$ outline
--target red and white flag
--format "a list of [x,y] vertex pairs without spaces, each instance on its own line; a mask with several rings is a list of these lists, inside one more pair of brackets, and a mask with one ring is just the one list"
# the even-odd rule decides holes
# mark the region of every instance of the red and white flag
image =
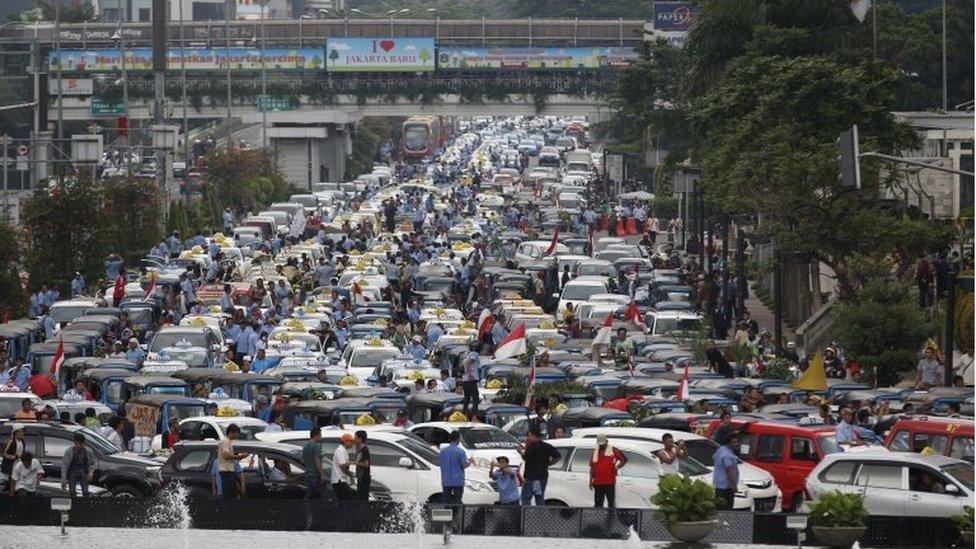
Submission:
[[155,288],[156,281],[154,276],[149,277],[149,285],[146,291],[144,298],[145,300],[149,300],[152,298]]
[[365,295],[360,286],[357,282],[353,282],[351,287],[353,296],[353,305],[360,305],[364,304],[369,301],[369,297]]
[[850,4],[850,8],[855,18],[862,24],[865,20],[868,12],[872,6],[872,0],[852,0]]
[[686,400],[689,396],[689,369],[687,364],[684,369],[676,395],[676,400],[681,401]]
[[523,354],[527,351],[525,324],[520,324],[500,342],[493,356],[494,359],[504,359],[509,358]]
[[524,407],[530,410],[534,408],[533,404],[536,379],[536,360],[532,359],[531,362],[531,366],[527,385],[526,396],[524,402]]
[[478,330],[478,340],[483,340],[490,335],[492,329],[496,321],[495,317],[490,311],[489,306],[482,309],[477,322]]
[[613,319],[613,313],[611,312],[606,318],[601,326],[598,330],[592,342],[592,346],[603,345],[607,345],[610,343],[613,333],[612,327]]
[[64,353],[63,336],[59,339],[59,344],[52,359],[51,363],[51,367],[50,376],[56,380],[58,375],[57,373],[59,368],[64,361]]
[[543,255],[546,257],[553,255],[555,253],[557,246],[559,232],[557,227],[554,233],[550,244],[546,251]]
[[642,315],[638,309],[635,301],[631,301],[626,310],[624,319],[635,324],[636,327],[642,331],[646,331],[647,328]]
[[121,274],[117,274],[114,282],[113,297],[113,306],[118,307],[121,301],[124,296],[125,290],[125,278]]

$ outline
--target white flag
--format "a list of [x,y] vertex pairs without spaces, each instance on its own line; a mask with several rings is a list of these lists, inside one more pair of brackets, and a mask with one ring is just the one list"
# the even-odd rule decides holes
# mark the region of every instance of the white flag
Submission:
[[850,5],[853,15],[859,22],[863,23],[869,10],[871,8],[872,4],[871,0],[852,0]]

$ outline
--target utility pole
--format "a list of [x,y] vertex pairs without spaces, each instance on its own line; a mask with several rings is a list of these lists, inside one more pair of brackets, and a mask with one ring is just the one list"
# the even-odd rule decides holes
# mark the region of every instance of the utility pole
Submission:
[[268,143],[267,130],[268,132],[267,119],[268,98],[267,95],[267,80],[265,54],[266,47],[265,28],[265,12],[267,8],[268,0],[262,0],[261,5],[261,23],[260,27],[261,37],[261,90],[263,105],[259,103],[262,113],[262,148],[267,149]]
[[[33,39],[31,48],[33,75],[33,102],[34,100],[31,151],[30,155],[32,159],[37,159],[36,143],[40,130],[40,77],[42,57],[40,54],[40,50],[37,33],[38,29],[38,25],[35,21]],[[38,172],[37,167],[33,167],[30,171],[30,184],[31,190],[37,186]]]
[[233,0],[227,0],[225,3],[225,18],[226,68],[227,119],[226,117],[228,148],[232,146],[231,118],[232,100],[232,95],[230,49],[231,44],[230,35],[230,27],[231,11],[233,8]]
[[63,62],[61,58],[60,39],[60,1],[53,2],[55,13],[55,56],[58,62],[56,67],[57,77],[57,98],[58,114],[57,135],[60,143],[64,139],[63,130],[63,95],[62,68]]
[[783,254],[776,249],[774,263],[774,277],[773,281],[774,289],[774,341],[777,357],[781,354],[783,335],[783,278],[782,274],[783,268]]
[[[947,76],[947,39],[946,34],[947,0],[942,0],[941,19],[942,30],[941,45],[942,79],[942,110],[945,115],[948,111]],[[942,155],[948,157],[947,138],[947,130],[943,127],[941,149]]]
[[183,133],[184,157],[185,169],[188,173],[190,166],[190,145],[188,141],[188,134],[189,130],[188,123],[187,98],[187,86],[185,56],[186,46],[184,36],[184,21],[183,8],[184,0],[179,0],[179,36],[180,52],[181,74],[182,96]]
[[945,377],[945,387],[951,387],[954,374],[953,366],[955,319],[956,287],[957,281],[957,276],[955,271],[951,266],[948,275],[948,284],[946,294],[946,299],[947,303],[946,307],[945,359],[944,367]]

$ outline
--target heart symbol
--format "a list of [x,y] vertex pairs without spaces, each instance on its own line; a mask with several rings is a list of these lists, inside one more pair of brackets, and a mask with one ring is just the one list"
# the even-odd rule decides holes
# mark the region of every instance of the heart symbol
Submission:
[[393,40],[383,40],[379,42],[380,47],[386,52],[389,52],[394,48],[395,44]]

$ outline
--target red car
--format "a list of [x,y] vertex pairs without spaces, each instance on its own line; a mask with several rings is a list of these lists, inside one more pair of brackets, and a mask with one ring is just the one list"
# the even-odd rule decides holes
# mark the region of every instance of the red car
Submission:
[[974,423],[972,419],[921,416],[899,419],[890,429],[883,445],[893,452],[920,452],[930,447],[936,454],[968,461],[974,463]]
[[[771,473],[783,494],[783,510],[797,511],[804,501],[804,486],[807,475],[825,455],[844,451],[835,441],[835,427],[826,425],[803,426],[794,424],[765,421],[745,421],[732,419],[732,423],[737,439],[734,450],[739,459]],[[712,436],[721,423],[717,419],[708,425],[708,437]]]

